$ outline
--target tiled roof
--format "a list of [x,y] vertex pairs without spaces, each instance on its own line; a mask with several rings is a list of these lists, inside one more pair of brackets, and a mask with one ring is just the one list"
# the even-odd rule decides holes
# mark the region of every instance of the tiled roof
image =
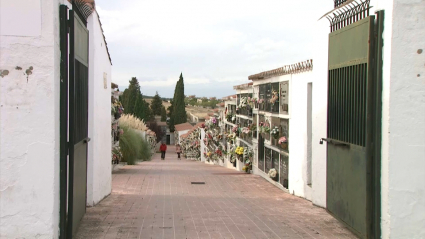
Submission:
[[232,95],[224,97],[221,99],[225,100],[229,100],[237,98],[236,97],[236,95]]
[[179,124],[175,125],[175,130],[179,131],[188,130],[192,129],[193,126],[189,123],[181,123],[183,124]]
[[253,85],[253,82],[249,82],[251,83],[247,83],[239,85],[234,86],[233,89],[236,89],[234,90],[239,89],[244,89],[248,88]]

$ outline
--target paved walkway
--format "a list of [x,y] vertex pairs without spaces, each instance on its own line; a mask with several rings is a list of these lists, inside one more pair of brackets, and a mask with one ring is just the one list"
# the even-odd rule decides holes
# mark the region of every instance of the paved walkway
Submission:
[[[323,209],[312,205],[309,201],[288,194],[275,187],[259,176],[243,173],[217,166],[207,165],[201,162],[185,160],[177,161],[174,148],[170,147],[165,160],[161,161],[159,154],[155,154],[152,161],[132,166],[125,166],[113,174],[112,181],[112,194],[96,206],[88,209],[75,238],[228,238],[244,239],[259,238],[357,238]],[[205,182],[205,185],[191,184],[191,182]]]

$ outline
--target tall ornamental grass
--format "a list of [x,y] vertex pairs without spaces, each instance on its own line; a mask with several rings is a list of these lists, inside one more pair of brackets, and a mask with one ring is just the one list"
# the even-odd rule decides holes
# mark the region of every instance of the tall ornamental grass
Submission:
[[142,136],[132,129],[128,127],[124,126],[125,127],[121,127],[124,131],[120,138],[120,143],[119,141],[120,146],[123,156],[123,161],[129,165],[133,165],[139,160],[150,160],[151,156],[148,143],[146,141]]
[[119,126],[122,127],[127,127],[140,130],[143,131],[147,131],[148,129],[146,125],[143,120],[141,120],[138,118],[130,114],[123,114],[119,119]]

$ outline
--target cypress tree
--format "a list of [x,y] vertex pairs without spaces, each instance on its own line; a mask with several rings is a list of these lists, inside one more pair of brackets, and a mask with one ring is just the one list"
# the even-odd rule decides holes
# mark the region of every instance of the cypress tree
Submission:
[[182,74],[182,72],[176,85],[175,93],[173,101],[173,112],[174,116],[172,117],[174,121],[174,124],[179,124],[187,122],[187,116],[185,108],[184,96],[184,82]]
[[140,86],[136,77],[132,77],[132,78],[129,82],[129,88],[124,91],[123,96],[123,102],[122,102],[124,109],[124,113],[129,114],[135,114],[134,110],[137,98],[138,98],[141,93],[140,92]]
[[166,110],[164,106],[162,106],[161,109],[161,121],[164,122],[166,121],[166,116],[167,118],[166,111]]
[[151,109],[154,115],[161,115],[162,111],[161,113],[162,107],[162,100],[160,96],[159,97],[158,93],[157,91],[151,102]]

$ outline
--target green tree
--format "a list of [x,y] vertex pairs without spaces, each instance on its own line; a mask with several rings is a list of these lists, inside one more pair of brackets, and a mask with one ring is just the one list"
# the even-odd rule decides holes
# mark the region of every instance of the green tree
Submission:
[[[184,98],[185,100],[184,89],[184,82],[182,72],[181,74],[175,88],[175,89],[173,101],[173,110],[171,119],[174,121],[172,123],[173,129],[175,124],[179,124],[187,122],[187,116],[185,108],[185,103]],[[171,132],[171,128],[170,126],[170,130]]]
[[148,103],[144,100],[143,96],[140,91],[140,86],[136,77],[132,77],[132,78],[129,82],[129,86],[124,92],[122,96],[122,102],[124,109],[124,113],[133,115],[139,118],[144,120],[146,122],[150,121],[153,117],[151,110]]
[[124,109],[124,113],[129,114],[134,114],[134,110],[137,98],[141,94],[140,91],[140,86],[136,77],[132,77],[132,78],[129,82],[129,86],[123,93],[122,98],[122,102]]
[[158,92],[157,91],[151,102],[151,109],[154,115],[161,115],[162,106],[162,102],[161,98],[158,94]]
[[161,109],[161,121],[164,122],[166,121],[166,116],[167,118],[166,111],[166,110],[164,106],[162,106]]
[[148,103],[144,99],[142,94],[138,94],[140,95],[137,97],[133,114],[137,117],[144,120],[144,122],[147,122],[153,119],[153,115]]

